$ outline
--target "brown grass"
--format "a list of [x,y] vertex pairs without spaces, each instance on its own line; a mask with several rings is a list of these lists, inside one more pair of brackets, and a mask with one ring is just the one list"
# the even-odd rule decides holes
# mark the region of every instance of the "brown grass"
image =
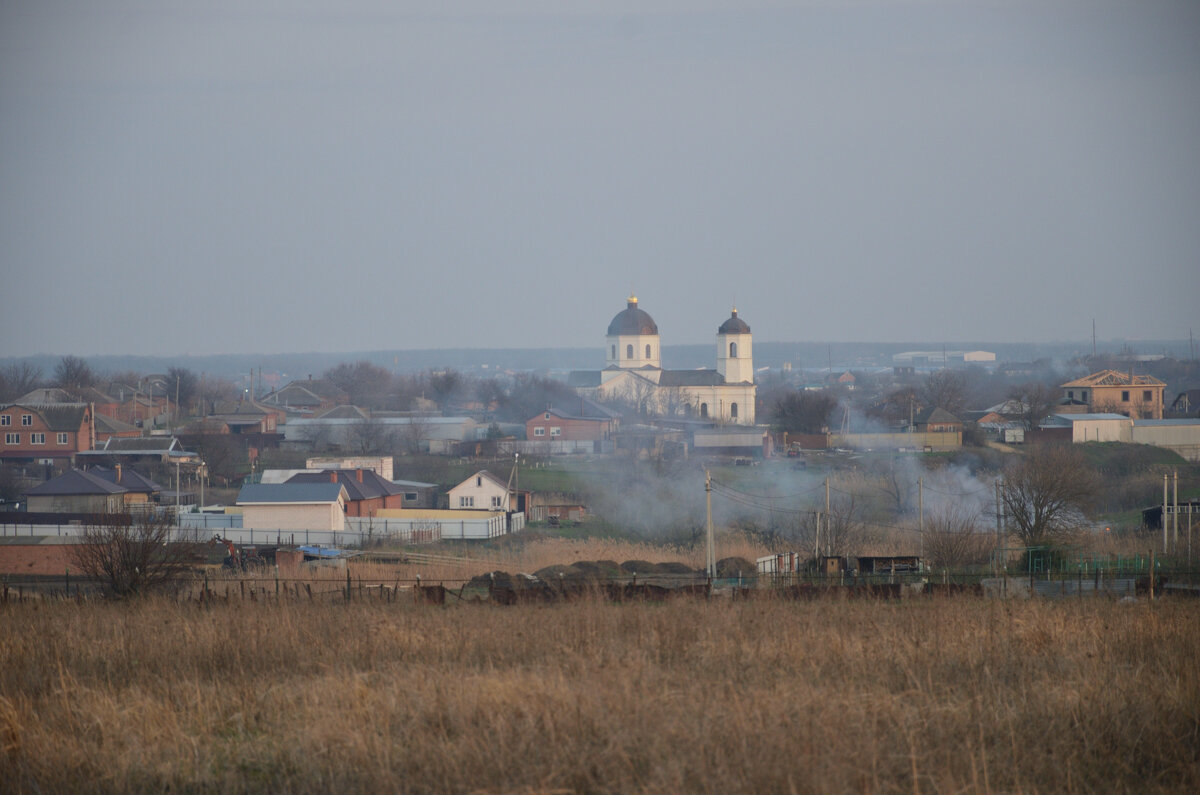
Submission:
[[489,607],[419,608],[404,602],[233,602],[208,606],[159,600],[119,604],[55,602],[9,605],[0,611],[0,791],[271,790],[775,792],[779,791],[1200,790],[1200,611],[1195,603],[1120,604],[1104,600],[1012,603],[914,599],[896,603],[679,602],[662,605],[584,603],[502,609]]

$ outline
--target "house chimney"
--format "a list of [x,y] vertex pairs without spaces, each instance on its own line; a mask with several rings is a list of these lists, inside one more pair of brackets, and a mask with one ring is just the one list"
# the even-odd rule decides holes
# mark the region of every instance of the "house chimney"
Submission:
[[118,463],[115,466],[115,483],[120,484],[122,480],[122,465]]
[[330,474],[330,482],[336,484],[338,481],[338,473],[332,469],[329,474]]
[[359,467],[356,471],[356,478],[359,483],[363,483],[363,470]]

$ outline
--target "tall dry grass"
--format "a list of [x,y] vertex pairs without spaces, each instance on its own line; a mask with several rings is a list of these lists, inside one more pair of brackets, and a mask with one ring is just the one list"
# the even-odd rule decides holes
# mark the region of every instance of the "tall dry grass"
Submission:
[[339,790],[748,792],[1200,790],[1200,613],[1194,603],[912,601],[895,603],[677,602],[656,605],[583,603],[505,609],[480,606],[437,608],[378,602],[234,602],[207,606],[169,601],[22,604],[0,609],[0,788],[6,791],[249,790],[310,792]]

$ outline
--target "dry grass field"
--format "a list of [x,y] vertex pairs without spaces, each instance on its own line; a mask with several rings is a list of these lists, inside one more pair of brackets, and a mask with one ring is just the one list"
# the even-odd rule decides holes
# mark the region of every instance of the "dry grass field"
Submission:
[[0,790],[18,792],[164,791],[671,792],[1200,791],[1200,606],[1193,602],[1118,603],[1104,599],[1006,602],[966,598],[891,602],[675,601],[663,604],[574,603],[503,608],[480,605],[421,607],[402,601],[178,602],[163,598],[118,603],[28,602],[0,607]]

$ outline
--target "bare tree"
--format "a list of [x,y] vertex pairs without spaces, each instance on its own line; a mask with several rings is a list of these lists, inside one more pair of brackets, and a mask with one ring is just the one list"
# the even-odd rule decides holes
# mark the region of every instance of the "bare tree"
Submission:
[[1019,420],[1023,425],[1026,431],[1034,431],[1051,412],[1058,400],[1058,391],[1044,384],[1035,382],[1029,382],[1015,387],[1009,393],[1009,398],[1020,406]]
[[346,392],[352,405],[373,408],[382,408],[388,401],[392,388],[392,376],[389,371],[364,360],[352,364],[343,363],[326,371],[323,377]]
[[55,369],[54,380],[59,387],[70,390],[82,389],[91,386],[96,378],[87,361],[79,357],[69,355],[63,357]]
[[1082,508],[1093,495],[1096,488],[1096,477],[1081,454],[1066,445],[1037,445],[1005,469],[1000,486],[1000,498],[1009,523],[1009,530],[1017,535],[1027,547],[1056,542],[1068,536],[1083,524]]
[[73,546],[71,554],[72,563],[85,575],[101,580],[109,591],[120,597],[135,596],[163,586],[189,572],[194,550],[193,545],[171,540],[172,518],[168,515],[136,515],[122,514],[98,517],[84,528],[80,544]]
[[351,425],[347,441],[357,454],[363,455],[383,453],[391,450],[394,441],[392,433],[388,425],[378,418],[366,417]]
[[773,404],[770,411],[770,420],[774,430],[794,433],[815,434],[820,433],[828,426],[830,415],[838,404],[833,396],[823,391],[790,391],[781,395]]
[[965,374],[959,371],[944,369],[932,373],[926,378],[922,392],[922,400],[929,406],[941,408],[957,416],[961,415],[966,406],[967,392],[968,383]]
[[902,516],[911,512],[918,485],[918,466],[910,459],[893,455],[884,460],[869,464],[868,468],[879,476],[879,487],[888,497],[896,514]]
[[0,401],[7,402],[17,398],[36,388],[42,379],[42,370],[29,362],[15,362],[0,370]]
[[934,569],[958,568],[987,562],[994,543],[994,536],[985,530],[978,511],[959,504],[948,505],[926,517],[925,522],[923,544],[925,561]]

